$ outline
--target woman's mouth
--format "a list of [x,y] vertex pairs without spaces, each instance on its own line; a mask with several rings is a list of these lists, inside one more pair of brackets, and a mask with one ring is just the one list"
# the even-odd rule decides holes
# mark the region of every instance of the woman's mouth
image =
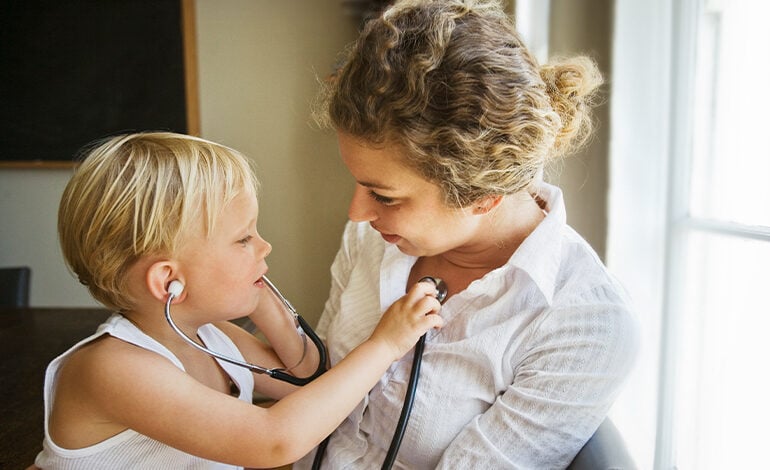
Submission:
[[377,227],[370,223],[370,226],[379,233],[382,237],[387,243],[394,244],[401,240],[402,237],[398,236],[400,235],[391,234],[387,234],[382,231]]
[[393,244],[397,243],[401,238],[400,236],[396,235],[390,235],[382,233],[380,233],[383,239],[387,242]]

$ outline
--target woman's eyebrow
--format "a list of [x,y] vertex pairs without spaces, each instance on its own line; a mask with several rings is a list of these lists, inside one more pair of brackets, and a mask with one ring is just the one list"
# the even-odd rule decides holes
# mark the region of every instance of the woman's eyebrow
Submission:
[[364,181],[357,181],[358,183],[359,184],[363,186],[372,189],[389,190],[391,191],[396,189],[394,187],[383,184]]

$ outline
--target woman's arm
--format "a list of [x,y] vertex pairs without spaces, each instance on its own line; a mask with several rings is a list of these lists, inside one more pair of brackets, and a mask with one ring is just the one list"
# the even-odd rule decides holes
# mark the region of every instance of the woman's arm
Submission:
[[444,452],[437,468],[565,468],[604,419],[630,367],[636,352],[638,341],[636,323],[628,311],[613,305],[593,305],[580,308],[550,312],[548,319],[541,324],[529,345],[530,353],[524,361],[517,365],[514,381],[487,411],[470,421]]

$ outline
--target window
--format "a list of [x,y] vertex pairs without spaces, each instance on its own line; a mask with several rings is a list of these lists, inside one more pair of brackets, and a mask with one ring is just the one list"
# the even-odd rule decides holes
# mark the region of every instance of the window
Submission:
[[614,412],[640,468],[691,469],[756,468],[765,461],[763,425],[770,420],[766,358],[770,358],[770,303],[765,292],[770,264],[770,147],[766,143],[770,97],[763,82],[770,75],[770,27],[770,3],[756,0],[651,0],[644,2],[617,0],[613,64],[612,145],[608,263],[627,285],[639,308],[645,342],[637,371]]

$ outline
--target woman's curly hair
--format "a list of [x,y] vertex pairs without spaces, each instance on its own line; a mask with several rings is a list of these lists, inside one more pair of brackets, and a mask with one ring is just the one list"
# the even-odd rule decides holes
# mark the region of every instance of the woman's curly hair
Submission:
[[348,51],[344,64],[324,86],[315,112],[316,120],[322,125],[356,137],[371,146],[396,145],[402,148],[406,163],[427,179],[440,185],[449,206],[464,207],[485,196],[514,193],[527,188],[549,158],[565,155],[586,141],[591,131],[590,100],[603,80],[594,62],[586,57],[559,60],[540,67],[526,48],[500,3],[492,0],[402,0],[366,24],[359,38]]

